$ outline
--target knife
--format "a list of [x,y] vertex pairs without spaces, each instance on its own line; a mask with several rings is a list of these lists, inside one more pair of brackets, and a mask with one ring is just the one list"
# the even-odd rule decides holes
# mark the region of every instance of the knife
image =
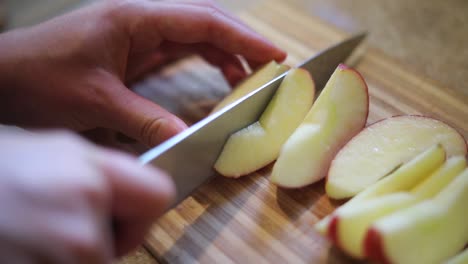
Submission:
[[[287,73],[286,72],[235,102],[196,123],[184,131],[141,155],[139,159],[142,164],[150,164],[166,171],[172,176],[177,192],[176,197],[170,209],[182,201],[201,185],[217,175],[213,168],[214,164],[222,150],[225,143],[231,134],[257,121]],[[302,63],[298,67],[303,68],[310,72],[315,82],[317,91],[321,91],[338,64],[345,61],[364,38],[366,34],[362,33],[347,39],[321,52]]]

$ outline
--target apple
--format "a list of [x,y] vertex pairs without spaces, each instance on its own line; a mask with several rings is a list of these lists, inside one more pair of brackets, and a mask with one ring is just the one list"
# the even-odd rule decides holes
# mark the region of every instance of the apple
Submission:
[[287,71],[290,67],[286,65],[278,63],[274,61],[270,61],[255,72],[249,76],[237,86],[233,90],[233,91],[216,105],[212,111],[212,113],[218,111],[228,105],[241,98],[265,84]]
[[368,257],[382,263],[441,263],[462,250],[468,241],[468,212],[465,207],[468,202],[468,168],[461,172],[452,182],[433,198],[401,210],[375,221],[367,233],[364,244],[365,252]]
[[358,203],[354,203],[354,206],[345,206],[334,214],[329,229],[329,235],[334,242],[342,249],[350,255],[356,258],[364,258],[363,242],[367,231],[371,224],[376,220],[397,211],[413,205],[426,199],[432,198],[440,192],[444,188],[459,174],[466,168],[466,161],[464,157],[453,157],[448,160],[414,188],[407,192],[408,188],[401,189],[403,192],[398,192],[364,200]]
[[448,159],[441,168],[440,168],[434,173],[429,177],[422,182],[415,186],[410,192],[411,193],[422,200],[423,199],[428,199],[436,195],[443,188],[447,185],[460,173],[467,167],[467,162],[465,156],[455,156]]
[[274,161],[278,156],[282,145],[298,126],[302,121],[312,105],[315,94],[315,85],[309,73],[303,69],[291,69],[283,80],[280,86],[258,121],[239,131],[231,135],[224,147],[214,166],[215,170],[224,176],[236,178],[253,172],[261,168]]
[[443,264],[464,264],[468,263],[468,248],[464,248],[466,249],[462,251],[462,252],[451,258]]
[[454,129],[441,121],[421,116],[397,116],[374,123],[363,130],[342,148],[331,163],[326,182],[326,192],[330,198],[339,199],[352,197],[377,181],[402,164],[406,162],[419,153],[435,144],[443,144],[448,156],[466,155],[467,147],[464,138]]
[[354,208],[359,207],[361,202],[373,198],[397,192],[409,191],[415,187],[429,175],[435,171],[444,163],[446,156],[444,148],[439,144],[430,148],[396,169],[386,177],[380,180],[355,196],[350,200],[330,215],[324,218],[316,224],[316,230],[325,235],[329,235],[334,241],[336,236],[337,235],[330,233],[334,227],[330,227],[331,221],[335,215],[345,208]]
[[294,188],[305,186],[316,182],[324,177],[331,161],[338,150],[364,127],[367,119],[369,102],[367,86],[363,78],[358,72],[341,64],[337,68],[328,81],[323,90],[304,120],[284,145],[274,166],[270,178],[271,182],[281,187]]
[[406,192],[399,192],[363,201],[356,206],[346,206],[332,215],[328,229],[328,235],[330,239],[335,245],[346,253],[354,258],[361,259],[365,258],[363,242],[368,229],[375,220],[392,213],[396,211],[414,204],[417,200],[414,196]]

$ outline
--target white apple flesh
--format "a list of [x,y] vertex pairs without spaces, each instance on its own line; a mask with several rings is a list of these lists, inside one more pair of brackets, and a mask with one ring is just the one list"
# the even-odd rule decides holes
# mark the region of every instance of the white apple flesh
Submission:
[[431,198],[438,194],[442,188],[444,188],[459,174],[467,167],[467,162],[465,156],[455,156],[450,158],[437,170],[429,177],[414,187],[410,192],[412,194],[417,197],[421,200]]
[[382,218],[374,222],[366,236],[365,243],[365,251],[367,256],[382,263],[399,263],[403,264],[410,263],[441,263],[462,250],[468,241],[468,211],[466,207],[468,200],[468,169],[466,169],[458,176],[435,197]]
[[231,135],[224,147],[214,166],[215,170],[219,172],[223,176],[236,178],[253,172],[263,167],[272,162],[278,157],[281,147],[287,139],[299,125],[302,121],[312,105],[315,93],[315,88],[314,83],[309,73],[303,69],[293,69],[288,72],[277,91],[258,121],[247,127]]
[[462,251],[462,252],[451,258],[443,264],[467,264],[468,262],[468,248],[464,248],[466,249]]
[[337,235],[332,232],[336,232],[336,227],[330,227],[331,221],[335,215],[345,208],[354,208],[359,207],[361,202],[367,200],[392,193],[401,192],[408,192],[416,186],[427,177],[435,171],[444,163],[446,156],[444,149],[441,145],[436,145],[418,155],[408,162],[399,167],[387,176],[369,187],[354,197],[345,204],[323,219],[316,224],[316,229],[324,235],[328,234],[333,240],[336,240]]
[[323,90],[302,123],[284,145],[274,166],[270,178],[271,182],[281,187],[294,188],[302,187],[313,183],[325,177],[330,162],[336,153],[343,145],[363,128],[366,122],[368,113],[368,92],[366,83],[358,72],[343,65],[339,65],[328,81]]
[[241,98],[265,84],[277,77],[288,70],[290,67],[283,64],[279,64],[275,61],[271,61],[263,66],[255,72],[253,73],[232,90],[232,92],[228,95],[216,105],[212,111],[212,113],[220,110],[226,106],[232,103]]
[[363,242],[368,229],[373,222],[385,216],[397,211],[413,205],[426,199],[431,199],[443,189],[458,175],[466,168],[466,162],[465,157],[452,157],[420,183],[416,187],[409,191],[405,188],[398,192],[364,200],[358,203],[354,203],[354,206],[344,206],[334,214],[329,230],[329,235],[339,247],[352,256],[358,258],[364,258],[364,253]]
[[426,149],[436,144],[442,144],[447,153],[448,157],[459,155],[464,156],[467,152],[466,141],[455,129],[440,121],[431,118],[419,116],[397,116],[374,123],[363,130],[346,144],[338,153],[332,162],[327,176],[326,191],[329,197],[336,199],[348,198],[354,196],[380,179],[399,166]]

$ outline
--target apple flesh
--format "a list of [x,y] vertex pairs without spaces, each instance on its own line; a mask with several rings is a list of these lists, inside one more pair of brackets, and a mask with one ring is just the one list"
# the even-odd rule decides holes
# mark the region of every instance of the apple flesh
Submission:
[[424,200],[432,198],[448,185],[452,180],[466,168],[466,161],[464,157],[452,157],[414,188],[408,192],[408,188],[404,188],[403,192],[392,193],[362,201],[354,206],[348,206],[338,211],[334,215],[329,228],[331,237],[339,247],[352,256],[356,258],[364,258],[363,242],[367,231],[371,224],[378,219],[397,211],[413,205]]
[[373,223],[366,236],[364,244],[366,255],[372,259],[384,263],[439,263],[451,257],[463,249],[468,240],[468,212],[465,207],[468,202],[468,168],[461,173],[435,197],[382,218]]
[[450,158],[435,172],[429,177],[414,187],[410,192],[412,194],[417,197],[421,200],[428,199],[433,197],[440,192],[440,190],[446,186],[459,174],[467,167],[467,162],[464,156],[455,156]]
[[215,170],[219,172],[223,176],[236,178],[253,172],[265,166],[275,160],[278,156],[282,145],[298,126],[302,121],[312,105],[315,94],[315,85],[309,73],[303,69],[293,69],[288,72],[277,91],[258,121],[230,136],[223,149],[214,166]]
[[339,199],[352,197],[371,185],[399,166],[426,149],[436,144],[443,144],[448,156],[466,155],[467,149],[465,140],[455,129],[440,121],[431,118],[419,116],[397,116],[374,123],[363,130],[346,144],[338,153],[332,162],[329,170],[326,185],[326,192],[330,198]]
[[467,264],[468,262],[468,248],[465,249],[465,250],[455,256],[451,258],[446,262],[443,264]]
[[358,72],[343,65],[339,65],[328,81],[320,95],[301,124],[284,145],[274,166],[270,178],[271,182],[281,187],[294,188],[305,186],[321,179],[325,176],[331,160],[338,150],[364,127],[367,118],[369,106],[367,85],[362,77]]
[[345,207],[335,214],[333,216],[330,223],[328,233],[329,237],[335,244],[339,248],[351,256],[358,259],[364,259],[365,256],[364,251],[363,242],[368,229],[375,220],[392,213],[396,211],[414,204],[417,200],[414,196],[406,192],[399,192],[363,201],[357,206],[351,206]]
[[330,234],[330,230],[334,230],[334,227],[330,227],[331,221],[335,215],[346,208],[358,208],[363,201],[389,194],[398,192],[409,191],[416,186],[429,175],[435,171],[444,163],[446,155],[442,145],[437,145],[430,148],[424,152],[418,155],[408,162],[399,167],[389,175],[374,184],[358,194],[330,215],[324,218],[316,224],[316,230],[324,235],[328,234],[334,241],[336,236],[335,234]]
[[232,92],[217,104],[212,111],[212,113],[216,112],[228,105],[243,97],[253,91],[277,77],[288,70],[289,70],[289,66],[283,64],[279,64],[275,61],[271,61],[263,66],[255,72],[249,76],[236,87],[234,88]]

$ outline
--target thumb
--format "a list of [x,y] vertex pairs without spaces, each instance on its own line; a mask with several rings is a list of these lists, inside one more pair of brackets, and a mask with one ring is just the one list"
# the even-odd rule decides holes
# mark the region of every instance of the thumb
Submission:
[[151,101],[144,98],[136,94],[125,87],[118,94],[114,104],[110,107],[109,114],[110,128],[120,131],[126,135],[138,140],[151,147],[159,144],[178,133],[187,128],[187,126],[183,121],[160,106]]
[[103,173],[110,188],[112,201],[111,208],[115,251],[119,257],[134,248],[141,243],[144,237],[157,217],[163,214],[170,204],[175,194],[175,187],[170,177],[163,172],[152,166],[142,166],[135,158],[123,153],[118,152],[111,150],[99,148],[95,155],[96,161]]

